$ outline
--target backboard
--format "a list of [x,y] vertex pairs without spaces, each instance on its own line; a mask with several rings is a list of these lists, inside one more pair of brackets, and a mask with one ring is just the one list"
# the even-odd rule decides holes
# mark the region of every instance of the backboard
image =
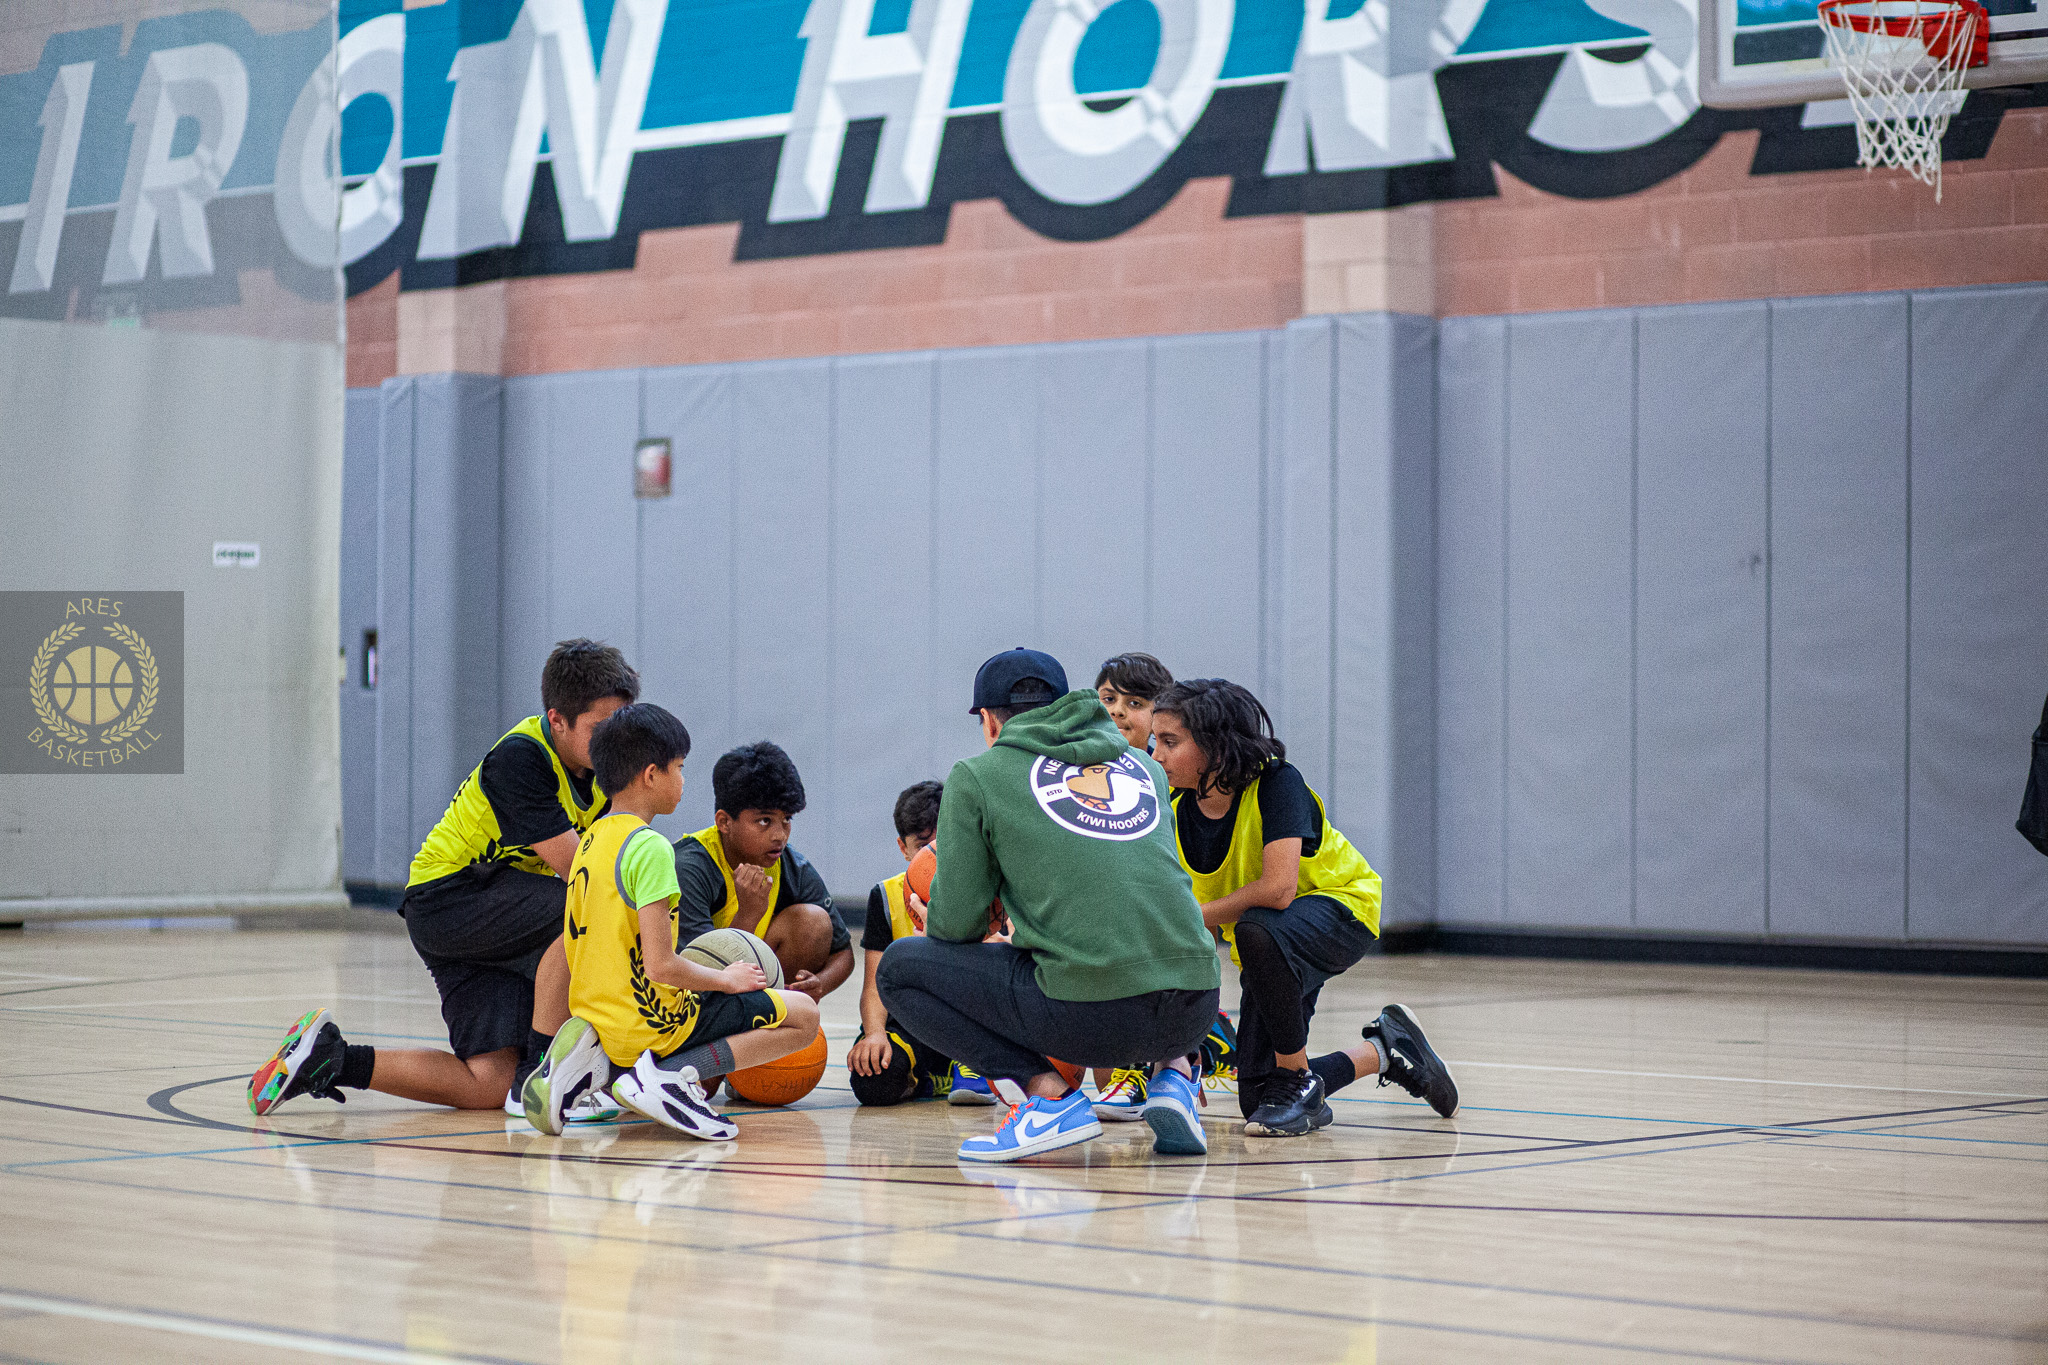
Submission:
[[[1842,74],[1829,67],[1823,55],[1824,41],[1813,0],[1698,0],[1700,31],[1700,96],[1705,105],[1724,108],[1769,106],[1845,97]],[[1983,0],[1990,15],[1989,63],[1964,73],[1965,88],[2027,84],[2048,79],[2048,0]]]

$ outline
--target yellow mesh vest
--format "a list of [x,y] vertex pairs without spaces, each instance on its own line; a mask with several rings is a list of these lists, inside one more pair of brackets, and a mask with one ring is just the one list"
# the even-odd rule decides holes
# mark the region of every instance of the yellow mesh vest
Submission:
[[[737,910],[737,898],[732,867],[727,861],[716,825],[688,835],[705,848],[724,879],[726,896],[722,905],[713,915],[714,928],[730,927]],[[778,907],[781,890],[783,860],[778,858],[774,866],[768,869],[771,883],[768,907],[752,932],[758,936],[764,935]]]
[[571,869],[565,911],[565,950],[571,975],[570,1011],[595,1026],[607,1055],[616,1064],[629,1067],[648,1049],[662,1056],[684,1043],[695,1027],[700,1008],[697,994],[651,980],[645,974],[637,907],[629,903],[619,882],[619,867],[629,840],[646,829],[645,838],[662,837],[636,816],[619,812],[596,822],[582,837]]
[[888,911],[892,934],[892,941],[916,935],[918,931],[910,915],[907,903],[907,872],[885,880],[880,884]]
[[[1296,896],[1320,895],[1342,905],[1377,937],[1380,923],[1381,879],[1362,856],[1329,822],[1320,796],[1311,790],[1321,824],[1320,844],[1314,858],[1305,857],[1299,862]],[[1265,841],[1258,799],[1259,781],[1255,780],[1241,795],[1227,853],[1215,872],[1195,872],[1180,849],[1181,864],[1190,874],[1196,899],[1206,905],[1257,881],[1262,872]],[[1238,961],[1233,924],[1225,924],[1221,930],[1234,962]],[[1175,804],[1196,799],[1192,791],[1184,790],[1175,796]]]
[[[481,762],[460,785],[444,815],[429,834],[410,867],[408,886],[438,879],[480,862],[503,862],[538,875],[553,875],[553,869],[528,846],[500,844],[501,832],[494,809],[480,786]],[[579,803],[562,762],[547,739],[544,717],[534,716],[517,723],[498,743],[519,735],[535,740],[547,755],[556,776],[558,798],[573,828],[580,834],[588,829],[607,799],[593,777],[589,803]]]

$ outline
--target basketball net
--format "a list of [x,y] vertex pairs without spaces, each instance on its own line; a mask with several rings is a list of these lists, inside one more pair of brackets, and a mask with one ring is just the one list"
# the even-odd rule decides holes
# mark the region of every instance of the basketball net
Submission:
[[1842,69],[1858,130],[1859,164],[1867,168],[1886,166],[1903,169],[1941,195],[1941,141],[1954,111],[1961,105],[1963,71],[1988,61],[1988,13],[1977,0],[1822,0],[1818,7],[1830,64]]

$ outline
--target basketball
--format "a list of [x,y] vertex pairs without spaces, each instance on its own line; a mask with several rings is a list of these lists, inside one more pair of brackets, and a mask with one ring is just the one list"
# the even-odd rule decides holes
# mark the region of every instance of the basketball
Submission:
[[749,932],[731,928],[712,930],[696,938],[680,952],[680,956],[718,971],[737,962],[751,962],[760,967],[766,978],[766,989],[782,988],[785,984],[781,966],[773,950],[764,940]]
[[810,1093],[822,1079],[827,1063],[827,1046],[822,1028],[809,1045],[787,1056],[750,1068],[729,1073],[725,1079],[729,1089],[739,1097],[755,1104],[777,1106],[790,1104]]
[[930,898],[932,880],[936,871],[936,842],[923,847],[910,862],[906,875],[906,884],[909,890],[928,903]]

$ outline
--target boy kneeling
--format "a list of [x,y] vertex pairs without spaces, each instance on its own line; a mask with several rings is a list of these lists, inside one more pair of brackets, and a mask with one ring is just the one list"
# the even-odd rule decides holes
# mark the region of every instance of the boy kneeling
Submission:
[[590,755],[601,786],[613,794],[610,813],[593,824],[580,841],[570,872],[564,924],[572,1014],[525,1085],[522,1099],[528,1120],[542,1133],[559,1134],[566,1109],[592,1087],[606,1086],[622,1105],[691,1137],[714,1141],[737,1137],[738,1127],[711,1108],[704,1088],[729,1072],[774,1060],[809,1045],[819,1029],[818,1006],[808,995],[768,989],[761,968],[746,962],[715,970],[680,957],[674,913],[679,895],[671,846],[647,822],[673,811],[680,801],[690,736],[678,720],[658,705],[636,704],[622,708],[593,733]]

